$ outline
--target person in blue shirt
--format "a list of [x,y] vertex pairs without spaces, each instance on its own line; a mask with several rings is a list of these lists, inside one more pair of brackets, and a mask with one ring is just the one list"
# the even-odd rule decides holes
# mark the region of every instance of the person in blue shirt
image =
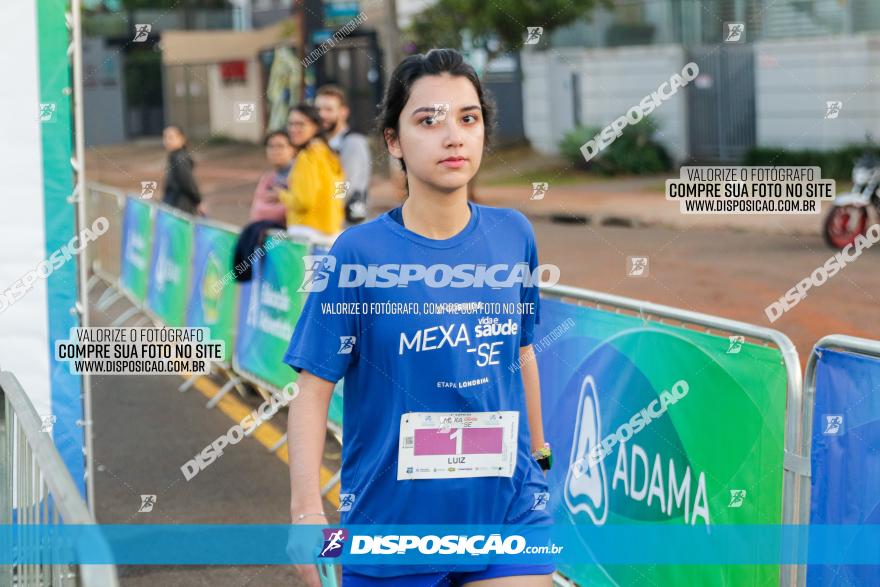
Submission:
[[[341,233],[326,256],[307,257],[303,287],[309,293],[284,360],[298,372],[299,395],[290,403],[288,430],[292,523],[325,524],[319,482],[329,402],[336,382],[344,378],[343,448],[340,497],[344,498],[342,524],[532,524],[549,525],[552,499],[542,469],[549,467],[549,446],[544,443],[538,373],[531,344],[539,313],[538,280],[541,274],[532,226],[520,211],[478,205],[467,200],[467,186],[478,170],[492,127],[493,105],[473,70],[454,49],[436,49],[404,59],[393,73],[382,104],[379,125],[389,154],[400,162],[406,177],[407,198],[402,206]],[[343,586],[509,585],[527,587],[550,587],[554,565],[401,566],[348,564],[343,567]],[[297,569],[309,586],[319,585],[315,566],[298,564]]]

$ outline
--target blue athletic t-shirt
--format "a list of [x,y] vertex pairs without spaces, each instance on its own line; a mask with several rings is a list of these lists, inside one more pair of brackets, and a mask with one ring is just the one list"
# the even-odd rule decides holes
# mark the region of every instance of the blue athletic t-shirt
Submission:
[[[539,264],[534,234],[528,219],[517,210],[469,204],[471,216],[467,226],[455,236],[442,240],[430,239],[404,228],[400,208],[342,232],[329,252],[330,262],[308,277],[313,285],[283,361],[299,372],[302,368],[333,383],[344,377],[343,436],[341,494],[352,494],[351,509],[341,513],[343,524],[470,524],[553,523],[545,509],[535,510],[536,494],[549,491],[544,475],[531,453],[524,387],[519,366],[519,347],[531,344],[540,313],[537,279],[532,287],[516,268],[532,273]],[[512,476],[397,480],[401,416],[408,412],[487,412],[519,411],[516,465]],[[340,287],[340,281],[357,284],[353,278],[371,266],[405,265],[448,266],[463,273],[437,273],[409,281],[405,287]],[[488,284],[457,287],[479,273],[479,266],[501,266],[492,274],[496,288]],[[377,576],[402,575],[401,567],[357,565],[356,572]],[[390,277],[405,271],[378,267],[373,285],[388,285]],[[473,304],[499,304],[501,312],[485,312],[496,307]],[[440,308],[453,310],[434,314]],[[364,269],[350,269],[353,263]]]

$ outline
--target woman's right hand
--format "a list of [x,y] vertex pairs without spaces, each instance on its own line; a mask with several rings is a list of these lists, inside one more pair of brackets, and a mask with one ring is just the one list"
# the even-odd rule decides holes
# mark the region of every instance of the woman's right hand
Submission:
[[294,565],[294,567],[303,584],[307,587],[321,587],[321,583],[316,565]]
[[[294,541],[292,533],[288,539],[287,552],[292,559],[299,560],[314,560],[323,546],[323,542],[316,544],[304,544],[299,541]],[[306,587],[321,587],[321,583],[317,565],[315,564],[297,564],[293,565],[296,572],[302,580]],[[293,525],[301,524],[316,525],[321,525],[325,526],[329,524],[326,516],[311,516],[299,521],[294,521]]]
[[280,202],[280,194],[282,187],[278,185],[273,185],[266,191],[266,198],[268,202],[272,203],[276,203]]
[[[288,405],[288,444],[298,450],[290,451],[289,460],[291,489],[290,516],[292,523],[287,546],[289,559],[309,587],[319,587],[320,581],[316,565],[325,540],[320,528],[328,526],[320,490],[320,471],[322,462],[328,410],[335,383],[316,376],[303,369],[296,381],[298,391]],[[304,528],[296,528],[297,525],[311,525],[311,532],[306,532]]]

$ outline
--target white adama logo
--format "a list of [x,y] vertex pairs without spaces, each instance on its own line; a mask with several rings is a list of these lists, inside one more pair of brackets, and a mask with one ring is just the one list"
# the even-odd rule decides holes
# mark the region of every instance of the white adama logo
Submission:
[[607,481],[604,462],[600,462],[588,468],[588,457],[593,447],[599,445],[601,426],[599,405],[594,378],[587,374],[582,383],[579,398],[576,427],[570,460],[565,483],[564,494],[565,502],[572,513],[585,512],[596,525],[604,525],[608,512]]

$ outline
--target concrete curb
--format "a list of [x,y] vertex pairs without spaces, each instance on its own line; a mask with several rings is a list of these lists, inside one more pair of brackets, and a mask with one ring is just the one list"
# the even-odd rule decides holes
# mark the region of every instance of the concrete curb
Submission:
[[[767,225],[763,223],[734,224],[728,223],[713,224],[708,222],[704,224],[695,224],[687,222],[687,217],[682,216],[681,221],[673,221],[663,218],[650,218],[600,212],[574,211],[564,213],[520,209],[527,217],[534,220],[562,224],[596,227],[629,228],[639,228],[658,227],[676,230],[710,230],[743,233],[766,234],[809,237],[821,237],[822,216],[817,214],[814,227]],[[396,206],[384,202],[371,208],[372,213],[379,215]],[[512,207],[509,202],[494,202],[488,205]]]

